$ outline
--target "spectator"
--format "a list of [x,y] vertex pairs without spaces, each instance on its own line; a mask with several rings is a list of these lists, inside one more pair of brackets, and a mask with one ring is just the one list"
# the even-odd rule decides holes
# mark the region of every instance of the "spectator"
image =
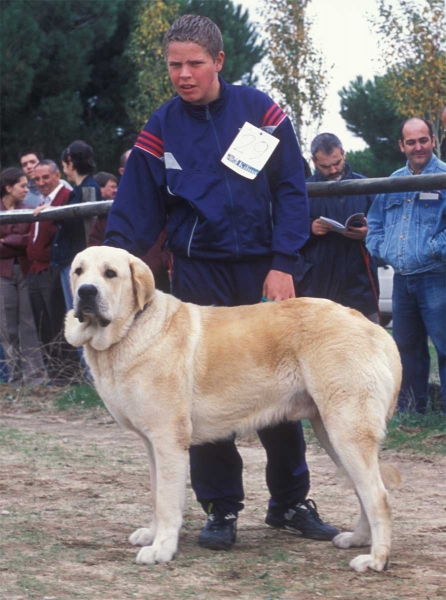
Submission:
[[[132,150],[109,217],[105,243],[142,255],[156,242],[163,228],[167,226],[168,247],[173,253],[172,291],[179,299],[201,305],[231,306],[258,303],[263,295],[270,301],[294,297],[293,272],[300,248],[308,238],[309,218],[302,157],[291,123],[284,112],[265,94],[251,87],[228,85],[219,75],[225,61],[221,33],[214,23],[204,16],[186,15],[173,22],[164,39],[164,51],[171,80],[178,95],[152,115]],[[338,530],[323,523],[312,502],[306,500],[309,484],[309,473],[305,459],[305,445],[300,423],[287,422],[258,432],[268,456],[267,481],[272,496],[266,520],[269,525],[315,539],[333,539]],[[192,486],[209,519],[199,537],[199,545],[213,549],[228,549],[235,543],[237,514],[243,507],[242,460],[232,439],[190,447]],[[253,180],[241,175],[221,163],[223,152],[229,148],[246,121],[273,133],[279,143],[271,157]]]
[[[28,277],[28,285],[33,312],[40,341],[43,346],[43,354],[46,364],[48,374],[52,382],[65,382],[68,375],[62,367],[68,356],[73,354],[65,345],[62,336],[62,332],[65,314],[65,307],[59,268],[50,266],[51,247],[57,228],[57,223],[52,221],[33,222],[31,229],[27,249],[27,256],[30,263],[30,271]],[[34,182],[43,200],[40,207],[36,208],[35,215],[49,206],[62,206],[67,204],[70,192],[61,182],[59,169],[53,161],[47,159],[39,162],[34,168],[33,177]]]
[[98,172],[94,177],[95,181],[99,186],[101,190],[101,196],[103,200],[112,200],[115,198],[117,190],[117,179],[115,175],[109,173],[103,172]]
[[120,158],[120,162],[119,173],[121,176],[123,175],[128,158],[131,152],[131,150],[128,150],[122,154]]
[[[100,172],[95,175],[94,179],[101,189],[102,200],[113,200],[117,191],[117,178],[112,174],[104,172]],[[104,240],[107,221],[107,215],[101,215],[95,220],[90,230],[88,238],[88,246],[101,246]]]
[[[41,204],[42,198],[38,189],[34,182],[33,173],[35,167],[43,158],[42,154],[36,150],[32,149],[24,149],[19,155],[19,160],[22,170],[26,174],[28,181],[28,186],[29,190],[24,203],[33,208],[37,207]],[[68,182],[61,178],[60,181],[70,192],[73,188]]]
[[[371,260],[364,243],[367,231],[367,223],[359,227],[349,227],[343,234],[334,231],[332,225],[321,220],[321,216],[344,224],[350,216],[359,213],[367,214],[373,200],[373,195],[358,195],[351,196],[329,196],[310,198],[311,231],[309,240],[302,249],[301,278],[297,285],[298,295],[329,299],[360,311],[372,321],[378,323],[378,281],[376,260]],[[306,181],[315,182],[361,179],[363,176],[353,172],[345,159],[345,152],[338,137],[330,133],[323,133],[315,137],[311,145],[312,158],[315,168],[315,174]]]
[[33,180],[33,172],[35,167],[43,157],[40,152],[32,148],[28,148],[19,153],[19,160],[22,171],[24,172],[28,180],[28,192],[25,198],[25,204],[34,208],[40,205],[42,199],[38,190]]
[[[44,383],[46,376],[32,312],[26,280],[29,264],[26,255],[26,249],[29,237],[30,225],[26,223],[0,225],[0,342],[6,355],[9,378],[9,382],[13,384],[38,385]],[[0,173],[0,210],[5,211],[28,208],[23,202],[28,192],[27,178],[24,172],[15,168],[9,168]]]
[[[367,245],[372,255],[380,257],[395,270],[392,302],[393,316],[393,334],[401,355],[403,370],[403,378],[399,401],[399,411],[411,409],[424,414],[428,406],[428,386],[430,363],[428,335],[434,344],[438,358],[443,410],[446,414],[446,189],[426,192],[397,192],[378,195],[369,211]],[[393,173],[391,177],[438,173],[446,173],[446,164],[434,156],[435,140],[431,123],[421,118],[412,118],[405,121],[400,128],[399,145],[401,152],[407,156],[406,166]]]
[[[67,310],[72,309],[72,296],[70,286],[69,275],[71,263],[75,255],[87,247],[87,242],[90,222],[81,218],[68,218],[58,223],[51,250],[51,266],[60,268],[62,286]],[[95,166],[92,148],[83,141],[74,141],[63,151],[61,159],[64,172],[71,183],[75,186],[69,196],[68,205],[102,200],[100,189],[93,177]]]

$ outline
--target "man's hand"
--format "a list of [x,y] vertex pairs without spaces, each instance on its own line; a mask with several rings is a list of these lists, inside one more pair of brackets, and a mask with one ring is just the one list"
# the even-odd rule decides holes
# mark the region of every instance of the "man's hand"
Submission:
[[345,231],[343,235],[351,239],[356,240],[363,240],[366,236],[368,231],[368,227],[367,224],[366,224],[361,227],[350,227]]
[[279,301],[291,298],[295,298],[295,293],[292,275],[278,270],[270,270],[267,276],[264,283],[262,292],[263,296],[267,298],[268,301]]
[[323,221],[320,219],[315,219],[312,223],[312,233],[319,236],[324,235],[331,231],[332,229],[332,225]]

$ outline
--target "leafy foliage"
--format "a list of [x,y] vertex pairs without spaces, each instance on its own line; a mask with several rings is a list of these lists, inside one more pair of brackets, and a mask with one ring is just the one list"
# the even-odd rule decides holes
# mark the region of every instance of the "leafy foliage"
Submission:
[[131,84],[128,92],[126,106],[127,112],[137,128],[140,129],[153,111],[172,97],[174,93],[167,71],[163,55],[162,45],[164,36],[170,25],[180,14],[180,4],[175,0],[158,0],[154,2],[140,2],[139,6],[136,26],[131,34],[128,48],[126,53],[136,74],[136,78]]
[[302,127],[321,120],[324,112],[324,104],[326,97],[327,81],[327,73],[322,56],[314,46],[310,34],[311,22],[306,14],[306,10],[311,0],[266,0],[262,13],[266,23],[265,29],[268,36],[266,46],[268,61],[264,69],[264,74],[272,89],[277,91],[282,99],[286,110],[294,125],[299,139]]
[[133,3],[129,0],[44,0],[37,2],[30,0],[3,0],[1,4],[1,62],[2,72],[1,91],[3,100],[1,108],[2,126],[2,163],[5,167],[17,163],[17,152],[29,146],[40,148],[46,156],[57,159],[62,149],[75,139],[83,138],[93,145],[100,167],[111,171],[116,168],[120,152],[118,131],[123,130],[127,124],[123,115],[120,93],[121,82],[129,75],[119,58],[130,25]]
[[416,116],[423,116],[432,122],[437,139],[437,150],[439,150],[442,136],[441,115],[445,104],[446,94],[446,14],[444,0],[398,0],[392,5],[385,0],[379,0],[379,16],[374,23],[376,30],[380,34],[384,60],[386,65],[390,64],[388,75],[389,94],[393,99],[400,117],[405,118]]
[[357,136],[363,139],[369,146],[366,150],[347,153],[347,159],[354,171],[370,177],[386,177],[402,165],[404,159],[398,147],[398,133],[401,120],[396,111],[395,105],[388,95],[389,84],[387,75],[380,77],[375,77],[373,81],[364,82],[362,76],[359,76],[346,87],[339,92],[341,100],[341,115],[347,123],[347,129]]

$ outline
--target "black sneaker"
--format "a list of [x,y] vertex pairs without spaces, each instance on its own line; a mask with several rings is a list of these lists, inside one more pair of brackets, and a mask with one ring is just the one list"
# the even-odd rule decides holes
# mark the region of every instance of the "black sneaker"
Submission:
[[237,516],[211,503],[208,512],[208,519],[206,525],[200,533],[198,539],[198,544],[203,547],[215,550],[230,550],[236,540]]
[[272,507],[269,508],[266,516],[265,523],[275,528],[284,529],[294,534],[307,538],[320,541],[330,541],[339,533],[338,529],[323,522],[318,513],[316,503],[312,500],[308,499],[300,503],[298,503],[292,507],[287,509]]

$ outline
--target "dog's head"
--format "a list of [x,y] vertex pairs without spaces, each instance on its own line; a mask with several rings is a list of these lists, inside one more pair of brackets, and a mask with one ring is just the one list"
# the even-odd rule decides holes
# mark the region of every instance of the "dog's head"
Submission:
[[88,343],[97,350],[104,350],[121,339],[132,323],[136,314],[151,302],[155,292],[154,279],[150,269],[139,259],[124,250],[103,246],[89,248],[78,254],[73,261],[70,274],[71,287],[73,295],[74,310],[69,312],[66,319],[65,334],[68,342],[76,347]]

